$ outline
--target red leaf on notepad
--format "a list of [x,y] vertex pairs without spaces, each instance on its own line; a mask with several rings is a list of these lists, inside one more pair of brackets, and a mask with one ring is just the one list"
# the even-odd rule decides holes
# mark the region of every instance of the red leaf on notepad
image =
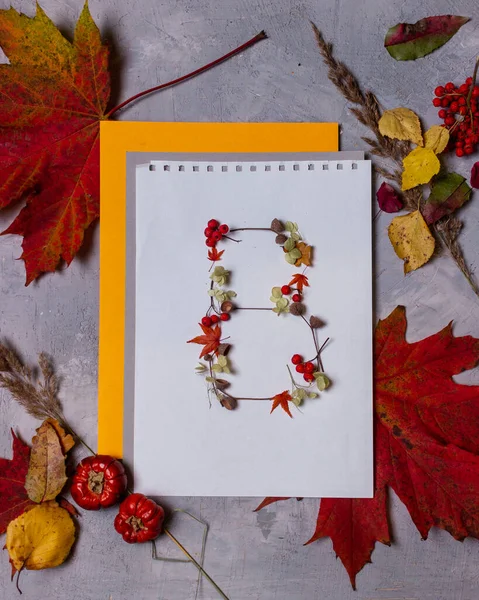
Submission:
[[443,528],[459,541],[468,536],[479,537],[479,387],[457,384],[451,377],[479,363],[479,340],[470,336],[453,337],[451,324],[432,336],[411,344],[405,338],[407,323],[404,307],[397,307],[386,320],[378,322],[375,335],[375,496],[371,499],[322,499],[316,529],[308,544],[323,537],[331,537],[334,550],[344,564],[354,588],[356,575],[370,559],[376,540],[389,545],[389,535],[386,504],[387,486],[391,487],[405,505],[422,537],[426,539],[432,526]]
[[31,19],[12,8],[0,11],[0,45],[11,63],[0,65],[0,209],[25,199],[26,205],[5,232],[23,236],[22,257],[25,263],[27,285],[43,272],[54,271],[62,258],[69,264],[82,244],[85,230],[99,215],[99,123],[104,117],[110,91],[107,45],[102,44],[99,32],[85,4],[75,30],[73,44],[66,39],[38,5],[36,16]]
[[219,325],[212,327],[205,326],[200,323],[199,325],[203,331],[204,335],[198,336],[188,341],[187,343],[194,343],[204,345],[204,347],[201,352],[199,358],[201,358],[205,355],[214,352],[216,352],[220,344],[221,333],[221,329]]
[[25,486],[25,481],[29,466],[30,452],[30,447],[18,438],[12,430],[13,442],[13,456],[11,460],[0,457],[0,534],[5,532],[9,523],[23,513],[28,507],[36,505],[29,499]]
[[292,415],[289,408],[289,402],[292,398],[288,391],[284,391],[281,393],[276,395],[272,398],[273,402],[271,410],[271,414],[279,405],[292,419]]

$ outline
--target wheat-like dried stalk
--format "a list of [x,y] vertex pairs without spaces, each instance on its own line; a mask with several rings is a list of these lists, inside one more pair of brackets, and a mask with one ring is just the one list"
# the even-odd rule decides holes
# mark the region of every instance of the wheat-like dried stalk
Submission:
[[[393,162],[393,169],[375,166],[376,172],[400,186],[402,177],[402,161],[410,150],[410,143],[383,137],[379,130],[379,121],[381,117],[381,110],[376,96],[370,91],[363,92],[357,79],[346,65],[334,57],[332,50],[332,44],[325,41],[320,31],[315,24],[311,23],[315,35],[319,50],[328,69],[328,77],[347,101],[355,105],[349,108],[360,123],[367,127],[373,133],[374,137],[361,137],[369,145],[371,154]],[[430,226],[434,234],[448,250],[454,260],[475,293],[479,298],[479,289],[465,260],[461,249],[456,239],[462,225],[456,217],[447,216]],[[404,207],[408,210],[417,210],[421,208],[424,201],[421,189],[417,187],[403,193]]]

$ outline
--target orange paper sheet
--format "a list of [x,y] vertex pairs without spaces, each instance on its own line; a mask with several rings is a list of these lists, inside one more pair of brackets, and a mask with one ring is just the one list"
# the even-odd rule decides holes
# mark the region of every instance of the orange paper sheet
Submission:
[[98,407],[98,453],[122,457],[123,447],[124,364],[126,248],[126,152],[222,153],[315,152],[329,152],[338,150],[338,124],[332,123],[174,123],[112,122],[104,121],[100,127],[101,161],[100,291],[99,358]]

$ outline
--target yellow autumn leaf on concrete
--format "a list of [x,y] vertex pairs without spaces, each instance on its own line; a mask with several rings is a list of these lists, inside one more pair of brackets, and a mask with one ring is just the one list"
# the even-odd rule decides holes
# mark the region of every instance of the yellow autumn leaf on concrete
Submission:
[[24,513],[8,524],[6,536],[6,545],[12,566],[17,572],[22,569],[37,570],[55,567],[63,563],[69,554],[75,539],[75,528],[72,518],[65,509],[60,507],[54,502],[46,502]]
[[406,215],[395,217],[392,221],[388,229],[389,238],[398,257],[404,260],[404,272],[407,273],[417,269],[429,261],[435,249],[435,240],[430,231],[421,213],[418,210]]
[[423,143],[421,125],[418,116],[410,109],[401,107],[394,109],[385,111],[379,121],[379,129],[381,134],[394,139],[411,141],[422,147]]
[[425,148],[430,148],[435,154],[439,154],[444,151],[450,139],[450,135],[448,129],[439,125],[433,125],[429,130],[425,132],[424,136]]
[[403,160],[402,189],[403,191],[411,189],[419,185],[428,183],[434,175],[438,173],[440,169],[440,162],[433,150],[429,148],[418,147],[411,151]]

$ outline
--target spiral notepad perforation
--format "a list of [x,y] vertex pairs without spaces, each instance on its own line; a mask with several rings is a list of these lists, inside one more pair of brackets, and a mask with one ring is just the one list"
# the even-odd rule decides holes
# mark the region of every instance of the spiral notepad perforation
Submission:
[[[126,456],[133,461],[135,489],[149,494],[219,496],[298,496],[371,497],[373,490],[372,363],[371,163],[363,160],[315,160],[307,156],[285,161],[273,155],[257,160],[235,158],[146,161],[134,167],[134,197],[128,200],[125,398],[129,398],[125,430]],[[306,293],[308,307],[326,323],[319,336],[332,339],[322,357],[332,388],[293,413],[293,419],[279,410],[271,414],[269,402],[245,402],[233,411],[224,410],[214,398],[209,400],[204,381],[195,372],[200,347],[185,342],[195,336],[208,301],[208,262],[203,230],[211,217],[229,224],[231,228],[268,227],[273,219],[297,222],[302,235],[314,248],[314,266],[306,271],[311,284]],[[291,388],[286,366],[292,354],[311,343],[309,329],[298,327],[297,317],[258,311],[238,311],[223,329],[233,342],[234,385],[246,395],[271,395]],[[264,233],[244,231],[240,243],[224,243],[221,265],[232,272],[230,284],[246,306],[269,306],[272,287],[288,283],[292,273],[303,271],[285,262],[282,248]],[[168,455],[168,460],[157,461],[158,455]]]

